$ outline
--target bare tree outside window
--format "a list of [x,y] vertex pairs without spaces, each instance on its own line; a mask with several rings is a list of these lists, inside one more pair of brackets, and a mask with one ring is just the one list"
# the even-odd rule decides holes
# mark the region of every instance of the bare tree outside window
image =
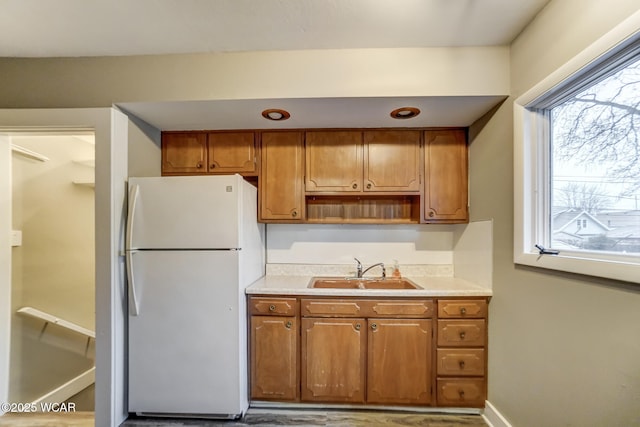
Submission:
[[637,58],[625,67],[572,96],[550,110],[551,134],[551,190],[552,220],[551,241],[554,248],[562,249],[619,252],[640,255],[640,59]]

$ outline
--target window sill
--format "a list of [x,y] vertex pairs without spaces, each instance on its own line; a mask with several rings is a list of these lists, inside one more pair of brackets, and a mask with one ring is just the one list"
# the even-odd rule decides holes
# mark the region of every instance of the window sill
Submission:
[[608,260],[596,258],[589,258],[588,254],[580,255],[564,255],[561,253],[557,255],[541,255],[537,253],[522,253],[514,255],[514,262],[518,264],[579,274],[615,280],[637,284],[640,284],[640,263],[636,262],[619,260]]

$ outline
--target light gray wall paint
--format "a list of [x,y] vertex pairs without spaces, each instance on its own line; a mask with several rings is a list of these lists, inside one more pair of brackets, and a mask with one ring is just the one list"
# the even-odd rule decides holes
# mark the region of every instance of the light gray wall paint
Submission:
[[513,262],[513,125],[512,100],[564,63],[640,7],[639,1],[606,1],[556,0],[550,3],[512,46],[512,96],[493,114],[478,122],[471,130],[473,137],[470,147],[471,218],[494,218],[494,296],[490,305],[489,340],[489,401],[515,426],[623,426],[640,425],[640,309],[640,287],[627,287],[604,280],[516,266]]

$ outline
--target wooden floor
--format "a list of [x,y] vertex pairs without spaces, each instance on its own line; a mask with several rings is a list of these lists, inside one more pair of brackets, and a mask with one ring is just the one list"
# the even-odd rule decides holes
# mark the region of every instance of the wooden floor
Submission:
[[[171,427],[194,426],[226,426],[230,427],[245,426],[330,426],[351,427],[400,426],[409,427],[413,426],[430,427],[483,427],[487,426],[480,415],[466,415],[432,414],[404,412],[333,410],[329,411],[311,410],[250,409],[243,419],[235,421],[225,421],[182,419],[133,418],[123,422],[122,427]],[[93,412],[77,412],[64,414],[6,414],[0,418],[0,427],[93,427],[94,423]]]

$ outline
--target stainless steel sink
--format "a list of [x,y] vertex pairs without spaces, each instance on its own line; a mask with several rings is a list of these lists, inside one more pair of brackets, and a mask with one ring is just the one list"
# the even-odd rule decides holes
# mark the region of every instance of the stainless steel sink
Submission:
[[307,287],[312,288],[349,289],[396,289],[400,290],[423,289],[410,280],[405,278],[353,278],[331,277],[313,277]]

